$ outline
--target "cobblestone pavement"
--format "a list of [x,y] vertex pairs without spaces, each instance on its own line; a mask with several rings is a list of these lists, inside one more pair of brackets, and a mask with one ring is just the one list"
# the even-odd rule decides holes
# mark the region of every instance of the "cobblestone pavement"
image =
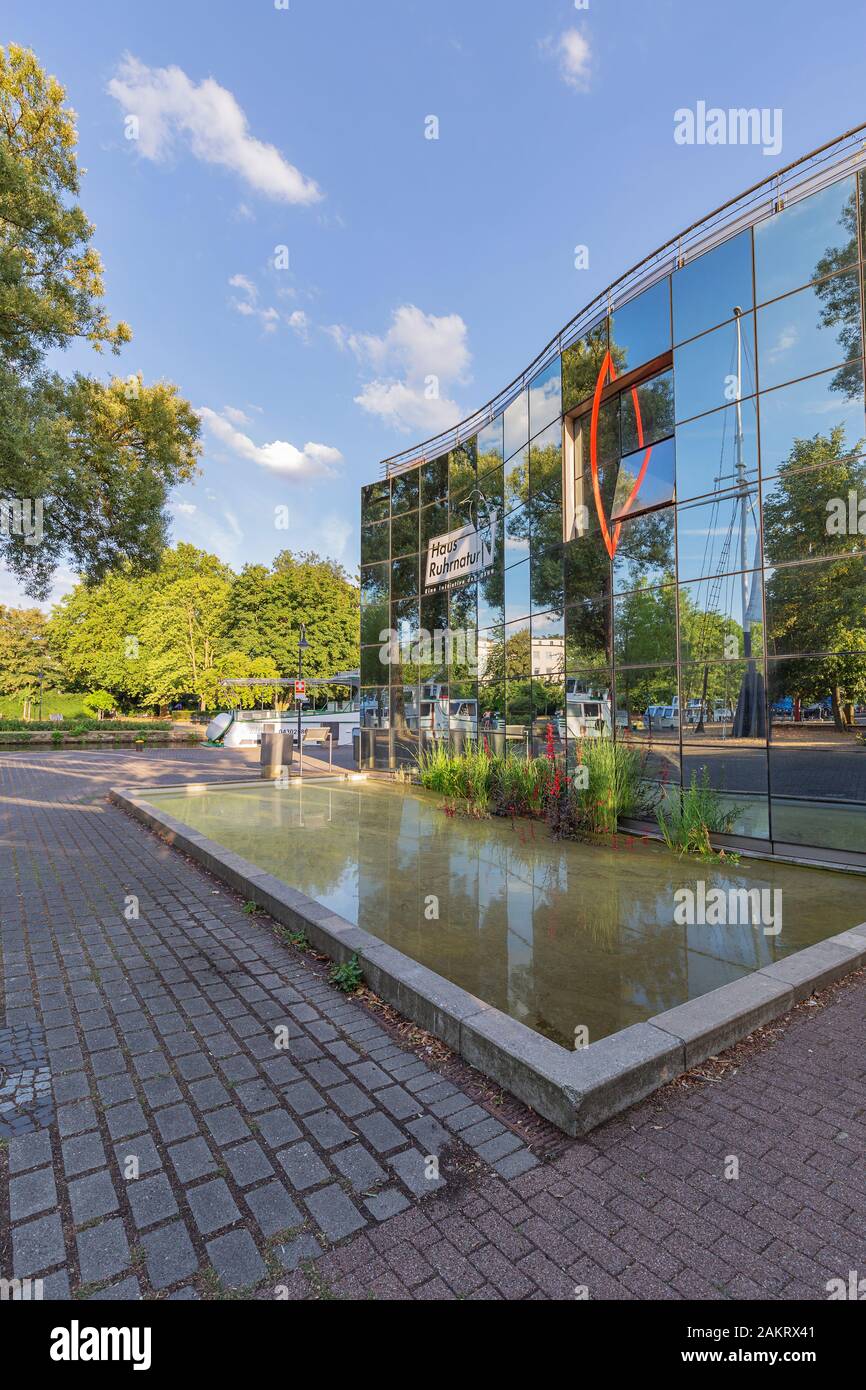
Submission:
[[15,1131],[0,1147],[0,1277],[42,1278],[45,1297],[218,1297],[239,1288],[256,1297],[420,1299],[733,1298],[826,1299],[826,1281],[866,1269],[866,977],[863,973],[795,1012],[787,1026],[660,1094],[581,1141],[569,1141],[488,1086],[460,1062],[419,1053],[410,1033],[329,987],[324,966],[276,938],[271,922],[247,915],[234,895],[105,800],[107,787],[230,776],[250,770],[250,754],[163,749],[139,753],[92,751],[0,754],[0,938],[6,1013],[0,1024],[0,1070],[23,1040],[34,1063],[50,1067],[55,1110],[27,1104],[0,1114]]

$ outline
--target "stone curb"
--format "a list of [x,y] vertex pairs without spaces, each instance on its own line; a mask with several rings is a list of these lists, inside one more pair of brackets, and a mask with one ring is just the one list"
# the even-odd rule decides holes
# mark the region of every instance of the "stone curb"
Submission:
[[[866,922],[678,1006],[572,1052],[479,999],[275,877],[151,805],[138,790],[112,788],[109,798],[291,930],[303,933],[317,950],[341,963],[356,954],[371,990],[570,1136],[583,1135],[700,1062],[734,1044],[818,990],[866,962]],[[198,791],[214,785],[205,783],[158,789]]]

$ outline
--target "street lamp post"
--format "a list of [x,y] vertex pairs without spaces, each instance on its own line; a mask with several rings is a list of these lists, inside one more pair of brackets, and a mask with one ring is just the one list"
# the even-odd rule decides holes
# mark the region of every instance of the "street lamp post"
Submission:
[[[296,691],[298,727],[298,746],[300,773],[303,777],[302,725],[302,697]],[[303,653],[309,646],[306,637],[305,625],[302,621],[300,625],[300,631],[298,645],[298,681],[303,680],[303,671],[302,667]]]

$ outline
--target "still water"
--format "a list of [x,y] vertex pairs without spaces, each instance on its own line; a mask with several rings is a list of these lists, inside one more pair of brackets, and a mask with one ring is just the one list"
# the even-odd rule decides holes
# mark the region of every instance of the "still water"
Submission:
[[[543,824],[449,817],[432,794],[371,781],[338,784],[308,781],[303,787],[265,783],[195,791],[155,789],[141,793],[152,803],[545,1036],[572,1048],[577,1027],[587,1027],[590,1042],[694,997],[866,919],[866,880],[862,876],[752,860],[720,868],[678,858],[661,845],[620,836],[612,846],[556,842]],[[775,936],[750,925],[677,925],[675,891],[690,887],[699,896],[703,888],[781,890],[781,929]]]

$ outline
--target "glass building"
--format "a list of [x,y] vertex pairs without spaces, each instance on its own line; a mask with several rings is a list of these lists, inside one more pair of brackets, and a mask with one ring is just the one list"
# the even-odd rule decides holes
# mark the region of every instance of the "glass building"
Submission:
[[657,252],[594,300],[498,398],[456,429],[384,463],[382,478],[363,489],[361,503],[361,678],[362,766],[393,767],[412,759],[424,741],[448,737],[457,748],[476,739],[519,756],[553,750],[573,760],[580,739],[607,734],[646,746],[649,772],[667,790],[705,776],[737,809],[734,841],[784,854],[819,849],[823,858],[866,863],[866,420],[864,416],[863,277],[866,153],[846,136],[728,205]]

